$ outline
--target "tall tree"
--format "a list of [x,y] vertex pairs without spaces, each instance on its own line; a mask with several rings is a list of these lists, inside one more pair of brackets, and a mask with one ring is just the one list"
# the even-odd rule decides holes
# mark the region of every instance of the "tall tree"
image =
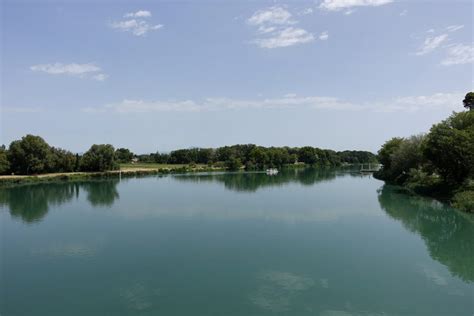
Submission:
[[10,164],[7,157],[7,153],[4,146],[1,146],[0,149],[0,174],[5,174],[9,171],[10,167]]
[[115,150],[113,146],[109,144],[101,144],[99,145],[95,144],[82,156],[81,163],[81,170],[86,171],[101,171],[114,170],[118,168],[118,165],[115,160]]
[[32,135],[26,135],[20,140],[13,141],[9,146],[8,155],[8,159],[10,163],[12,171],[19,174],[34,174],[47,172],[49,169],[51,164],[52,154],[51,147],[41,137]]
[[127,163],[131,162],[134,156],[134,154],[128,149],[124,148],[120,148],[115,151],[115,157],[118,163]]
[[465,108],[470,110],[474,110],[474,92],[471,92],[467,93],[463,101],[464,106]]
[[454,114],[446,120],[433,126],[426,138],[424,149],[424,155],[436,168],[439,174],[443,177],[446,182],[453,184],[459,184],[474,173],[474,111],[468,111]]

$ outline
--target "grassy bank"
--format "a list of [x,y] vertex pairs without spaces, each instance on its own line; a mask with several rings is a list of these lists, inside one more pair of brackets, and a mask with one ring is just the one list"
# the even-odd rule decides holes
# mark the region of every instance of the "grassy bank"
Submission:
[[103,172],[81,172],[59,173],[51,173],[36,175],[4,175],[0,176],[0,186],[7,186],[21,184],[56,181],[61,180],[68,181],[103,178],[138,176],[139,175],[166,174],[175,173],[200,172],[223,171],[223,168],[210,167],[206,165],[165,164],[143,163],[141,164],[124,164],[120,165],[120,170],[107,171]]

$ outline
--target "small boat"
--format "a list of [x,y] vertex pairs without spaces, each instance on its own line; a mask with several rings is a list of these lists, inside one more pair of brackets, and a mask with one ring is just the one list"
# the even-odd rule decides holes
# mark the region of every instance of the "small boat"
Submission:
[[267,169],[266,172],[267,175],[274,175],[278,174],[278,169],[274,168],[269,168],[271,169]]

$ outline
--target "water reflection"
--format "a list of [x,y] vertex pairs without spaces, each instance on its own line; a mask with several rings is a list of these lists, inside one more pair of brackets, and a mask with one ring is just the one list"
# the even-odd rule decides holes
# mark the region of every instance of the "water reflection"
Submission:
[[47,183],[24,186],[15,186],[0,189],[0,206],[5,206],[9,209],[11,216],[22,219],[25,223],[32,223],[41,221],[46,215],[51,207],[56,207],[77,198],[84,192],[88,201],[94,206],[105,206],[110,207],[119,196],[116,186],[119,180],[107,180],[105,181],[67,182]]
[[119,194],[116,187],[118,180],[110,180],[106,181],[99,181],[85,182],[81,184],[81,188],[87,193],[87,199],[91,204],[93,206],[104,206],[111,207],[115,200],[119,198]]
[[353,172],[349,169],[345,170],[339,169],[323,169],[305,168],[303,169],[284,169],[274,176],[269,176],[264,173],[215,173],[197,174],[181,175],[175,176],[175,180],[186,182],[215,182],[222,183],[226,189],[243,192],[255,192],[261,188],[276,186],[282,186],[291,183],[298,183],[306,186],[310,186],[319,183],[328,182],[333,180],[338,176],[342,175],[346,176],[349,175],[353,177],[361,177],[366,176],[356,172]]
[[473,215],[460,213],[437,201],[416,196],[409,196],[395,187],[385,185],[380,191],[378,198],[382,209],[391,217],[402,222],[407,229],[420,235],[426,243],[430,256],[434,259],[447,266],[451,273],[465,281],[474,281],[474,244],[471,239],[474,235],[474,219]]

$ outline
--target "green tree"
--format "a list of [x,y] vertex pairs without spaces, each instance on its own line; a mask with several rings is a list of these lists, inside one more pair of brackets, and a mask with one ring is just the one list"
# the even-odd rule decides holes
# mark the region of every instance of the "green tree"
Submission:
[[474,110],[474,92],[471,92],[467,93],[463,101],[464,106],[465,108],[470,110]]
[[59,148],[54,148],[54,146],[51,150],[52,155],[50,168],[49,172],[72,172],[76,170],[76,155],[69,151]]
[[2,145],[0,148],[0,174],[5,174],[9,171],[10,167],[10,164],[7,157],[7,153],[5,149],[5,146]]
[[403,139],[401,138],[393,138],[388,141],[382,145],[381,149],[378,152],[377,157],[379,161],[383,166],[384,170],[389,170],[391,167],[392,156],[393,154],[399,147],[403,141]]
[[298,161],[307,164],[311,165],[315,164],[318,160],[319,157],[316,153],[314,148],[309,146],[305,146],[307,147],[303,147],[298,150]]
[[465,179],[473,175],[474,171],[474,111],[454,113],[446,120],[433,126],[427,136],[423,151],[424,157],[432,163],[436,170],[448,184],[454,185],[463,183]]
[[242,165],[241,159],[233,157],[231,158],[225,162],[225,165],[228,170],[235,171],[240,169]]
[[120,148],[115,151],[115,157],[118,163],[130,163],[132,160],[134,156],[134,154],[128,149],[124,148]]
[[19,174],[34,174],[43,173],[49,171],[51,164],[52,153],[51,148],[41,137],[32,135],[26,135],[20,140],[13,141],[9,146],[8,155],[8,159],[10,163],[12,171]]
[[401,184],[406,181],[409,175],[409,171],[412,169],[416,169],[420,168],[424,160],[422,148],[424,137],[425,136],[419,135],[417,136],[412,136],[408,139],[404,139],[397,148],[391,155],[390,170],[390,174],[393,175],[395,181]]
[[81,157],[81,170],[86,171],[101,171],[114,170],[118,168],[118,165],[115,160],[115,150],[113,146],[109,144],[103,144],[99,145],[95,144]]

